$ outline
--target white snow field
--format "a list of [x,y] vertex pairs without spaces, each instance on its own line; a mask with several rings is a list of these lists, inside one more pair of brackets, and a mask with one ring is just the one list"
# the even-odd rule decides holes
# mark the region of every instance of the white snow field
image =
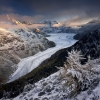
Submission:
[[40,52],[36,54],[33,56],[32,56],[22,59],[21,60],[18,64],[17,66],[17,70],[10,76],[8,83],[13,81],[26,74],[30,72],[35,68],[39,66],[43,61],[50,57],[52,56],[50,55],[52,55],[59,50],[63,48],[69,47],[75,43],[77,41],[73,39],[73,36],[76,34],[70,33],[71,34],[65,33],[54,33],[50,34],[52,33],[48,34],[52,36],[46,38],[49,40],[55,42],[56,46],[52,48],[50,48],[42,52]]
[[[33,84],[29,84],[24,87],[24,91],[21,94],[11,100],[100,100],[100,82],[98,85],[95,89],[91,90],[91,92],[89,95],[88,91],[90,90],[80,92],[78,95],[71,97],[73,98],[68,98],[68,97],[71,92],[72,91],[68,88],[70,87],[64,84],[66,84],[66,80],[64,79],[62,79],[58,76],[60,76],[60,71],[57,72],[53,74],[48,77],[41,80],[32,85]],[[6,99],[9,100],[11,99]]]

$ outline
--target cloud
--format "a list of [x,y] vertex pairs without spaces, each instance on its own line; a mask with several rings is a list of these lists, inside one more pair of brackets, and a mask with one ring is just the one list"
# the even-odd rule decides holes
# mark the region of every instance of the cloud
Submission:
[[95,18],[91,18],[86,15],[81,15],[79,16],[75,16],[71,18],[68,20],[62,22],[62,24],[65,24],[67,26],[73,26],[74,27],[79,26],[83,24],[85,24],[90,21],[96,18],[94,17]]
[[52,14],[52,17],[54,14],[54,16],[60,12],[67,11],[68,13],[70,12],[75,13],[73,12],[77,13],[86,12],[87,14],[90,13],[92,14],[94,11],[94,13],[99,12],[100,6],[99,7],[100,3],[100,0],[2,0],[2,2],[0,2],[1,3],[0,5],[12,7],[15,11],[17,13],[21,15],[21,14],[28,15],[28,14],[31,15],[29,14],[34,15],[42,15],[40,14],[44,15],[49,16]]
[[6,12],[7,13],[14,12],[14,10],[10,7],[8,7],[0,6],[0,11],[4,12],[2,13]]
[[26,20],[26,19],[30,21],[32,20],[36,22],[37,21],[50,20],[65,21],[67,24],[69,19],[69,24],[74,22],[75,23],[83,22],[81,21],[82,19],[84,23],[85,21],[90,19],[99,17],[100,15],[100,0],[2,0],[0,3],[0,11],[1,15],[4,14],[10,13],[14,13],[14,14],[16,18],[16,15],[18,20],[20,16],[21,21],[22,19]]
[[8,29],[14,29],[27,28],[37,28],[45,26],[44,24],[38,24],[28,25],[22,24],[18,25],[14,25],[5,23],[0,23],[0,28],[8,28],[6,29],[10,28]]
[[11,14],[6,13],[8,14],[4,14],[0,15],[0,28],[15,28],[13,29],[18,28],[23,28],[28,27],[33,28],[31,27],[36,28],[37,28],[41,26],[46,26],[44,24],[40,24],[28,25],[12,25],[8,23],[10,23],[13,21],[9,20],[8,21],[7,15],[9,15],[9,18],[12,19],[14,18],[15,19],[19,21],[25,21],[33,23],[34,22],[38,22],[45,16],[40,15],[32,16],[24,16],[17,14],[9,13]]
[[31,16],[23,15],[16,14],[10,13],[11,14],[7,13],[7,14],[4,14],[0,15],[0,21],[8,21],[7,16],[8,14],[10,18],[12,19],[13,18],[20,21],[24,21],[33,22],[37,22],[41,20],[44,16],[40,15]]
[[[96,18],[100,16],[100,0],[41,0],[43,1],[38,0],[34,0],[34,2],[32,1],[30,5],[32,9],[36,11],[37,13],[42,14],[44,15],[42,16],[46,16],[43,18],[50,20],[54,20],[58,19],[59,22],[59,20],[64,21],[69,20],[70,23],[71,19],[73,20],[73,16],[74,17],[78,16],[80,18],[76,18],[77,20],[77,24],[79,24],[79,22],[83,23],[87,23],[85,22],[91,19]],[[75,20],[74,18],[74,22],[75,24]]]
[[3,0],[1,1],[0,2],[0,14],[9,13],[15,12],[14,11],[13,7],[11,7],[7,2],[9,1]]

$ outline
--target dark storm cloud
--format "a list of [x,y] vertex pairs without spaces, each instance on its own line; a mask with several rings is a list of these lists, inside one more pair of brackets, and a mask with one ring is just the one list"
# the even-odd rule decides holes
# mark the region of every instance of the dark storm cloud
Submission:
[[10,12],[14,12],[14,10],[9,4],[7,1],[8,0],[0,0],[0,14],[9,13]]
[[[100,0],[0,0],[0,11],[1,15],[3,13],[7,13],[7,12],[11,13],[15,13],[24,16],[22,15],[33,16],[40,15],[44,16],[44,17],[43,21],[45,18],[50,19],[54,19],[68,16],[71,17],[75,16],[82,17],[82,20],[85,15],[85,18],[94,17],[99,17],[100,15]],[[83,18],[82,16],[83,14]]]
[[71,11],[76,11],[76,13],[79,12],[83,11],[88,14],[98,14],[99,11],[100,13],[100,0],[10,0],[13,1],[12,6],[14,5],[16,10],[18,9],[18,13],[20,10],[24,12],[21,13],[25,12],[26,9],[26,12],[29,11],[28,13],[32,13],[32,11],[34,15],[34,13],[41,14],[45,14],[43,15],[50,14],[54,14],[64,11],[70,12]]
[[[48,14],[52,14],[57,13],[62,11],[66,11],[65,10],[69,12],[73,10],[74,10],[78,12],[84,11],[85,12],[88,14],[88,13],[91,14],[95,13],[95,15],[97,11],[97,13],[100,12],[100,0],[0,0],[0,9],[1,7],[5,7],[7,6],[13,8],[17,13],[24,14],[46,14],[44,15]],[[0,12],[2,10],[1,8]]]

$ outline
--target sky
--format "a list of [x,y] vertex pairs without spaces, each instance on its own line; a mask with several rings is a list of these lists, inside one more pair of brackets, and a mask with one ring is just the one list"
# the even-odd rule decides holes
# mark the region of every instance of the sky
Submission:
[[51,20],[51,21],[55,20],[63,24],[65,24],[69,26],[73,26],[80,25],[86,23],[91,20],[97,18],[99,18],[100,14],[100,0],[0,0],[0,21],[6,21],[7,19],[6,15],[8,15],[12,18],[15,18],[17,20],[23,20],[33,22],[40,22],[46,20]]

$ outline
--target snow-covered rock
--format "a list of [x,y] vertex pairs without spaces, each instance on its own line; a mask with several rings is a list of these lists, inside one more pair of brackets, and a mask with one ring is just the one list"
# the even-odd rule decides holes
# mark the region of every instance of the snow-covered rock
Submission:
[[[26,47],[30,49],[29,52],[30,50],[30,55],[33,55],[40,51],[46,50],[48,48],[54,46],[53,42],[48,41],[45,36],[47,36],[43,33],[39,31],[41,30],[37,29],[32,28],[34,29],[30,28],[22,28],[24,29],[10,30],[12,31],[20,36],[26,43],[28,47]],[[51,42],[51,46],[50,44]]]
[[15,64],[16,64],[21,60],[19,59],[34,55],[35,54],[40,51],[46,50],[48,48],[54,46],[54,43],[47,40],[45,36],[44,37],[44,33],[39,32],[39,30],[29,29],[25,28],[27,29],[18,29],[14,30],[10,29],[4,29],[0,28],[0,84],[3,80],[4,82],[9,76],[16,68],[15,69]]
[[[69,75],[68,72],[69,71],[66,71],[66,76],[62,76],[65,74],[62,69],[62,68],[57,72],[53,74],[46,78],[43,78],[43,79],[39,81],[34,84],[29,84],[25,86],[23,92],[18,96],[12,99],[13,100],[92,100],[100,100],[100,85],[99,81],[100,75],[100,68],[99,63],[100,65],[100,59],[90,61],[86,64],[82,66],[83,65],[79,64],[79,59],[74,59],[74,57],[78,57],[77,55],[79,54],[75,53],[74,54],[74,55],[69,54],[70,56],[69,55],[70,60],[74,61],[75,65],[81,65],[77,67],[78,66],[74,67],[74,66],[70,61],[69,65],[64,70],[69,70],[71,66],[72,68],[73,66],[73,70],[75,69],[76,71],[75,73],[72,71]],[[84,86],[88,86],[83,92],[82,88],[82,84],[80,84],[78,80],[79,76],[76,76],[75,78],[74,74],[79,72],[81,72],[82,71],[83,73],[81,73],[87,80],[85,81],[84,77],[82,80],[83,80],[82,82]],[[4,92],[5,99],[9,93]],[[83,72],[84,73],[86,73],[84,76]],[[86,81],[88,80],[88,84]],[[79,69],[77,68],[80,67]],[[6,99],[9,100],[11,99]]]

